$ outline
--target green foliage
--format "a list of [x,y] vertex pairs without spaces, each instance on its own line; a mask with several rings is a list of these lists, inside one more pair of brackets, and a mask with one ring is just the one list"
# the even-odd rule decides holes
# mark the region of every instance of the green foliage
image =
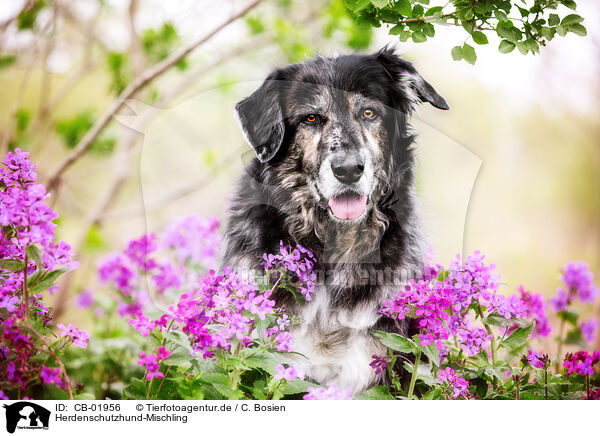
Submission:
[[0,69],[8,67],[12,65],[16,62],[17,57],[16,56],[12,54],[7,54],[9,55],[0,55]]
[[[176,27],[170,22],[166,22],[156,29],[147,29],[142,33],[141,40],[141,44],[145,55],[149,62],[153,64],[161,61],[168,57],[176,48],[180,41],[180,37]],[[174,65],[178,70],[185,70],[188,65],[185,58]]]
[[[59,120],[56,124],[56,131],[63,141],[66,147],[70,149],[75,147],[78,143],[94,124],[96,117],[91,110],[84,110],[70,118]],[[94,142],[90,150],[100,154],[107,154],[113,151],[117,139],[108,131],[103,131],[100,135]]]
[[[566,8],[576,10],[576,3],[571,0],[534,0],[532,4],[506,0],[452,0],[443,5],[430,5],[429,1],[409,0],[388,1],[384,0],[345,0],[345,6],[354,17],[357,24],[375,27],[387,26],[391,35],[397,35],[402,42],[409,39],[419,44],[435,36],[435,26],[444,25],[452,25],[464,28],[468,38],[478,45],[484,45],[489,43],[488,35],[497,36],[502,40],[499,47],[500,53],[510,53],[516,46],[521,54],[539,53],[540,46],[544,46],[557,35],[564,36],[569,32],[583,37],[588,33],[582,23],[585,18],[572,13],[562,17],[552,11],[563,12]],[[453,47],[451,55],[454,60],[464,60],[471,64],[475,64],[477,57],[474,47],[465,42],[462,46]]]
[[344,5],[344,0],[334,0],[329,3],[327,8],[324,12],[324,25],[323,32],[326,37],[331,38],[336,35],[340,35],[344,43],[352,49],[359,50],[367,48],[372,43],[373,34],[371,26],[366,23],[357,23]]
[[111,82],[109,87],[110,91],[118,95],[123,91],[131,80],[133,73],[128,54],[117,52],[109,52],[106,57],[107,67],[111,78]]
[[32,1],[28,1],[26,6],[21,12],[17,18],[17,25],[19,30],[32,29],[34,26],[40,11],[47,6],[46,0],[36,0]]

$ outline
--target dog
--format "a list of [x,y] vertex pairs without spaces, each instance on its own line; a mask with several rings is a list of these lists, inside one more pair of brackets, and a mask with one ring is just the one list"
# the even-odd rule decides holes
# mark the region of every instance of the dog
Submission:
[[275,301],[301,320],[299,325],[290,327],[294,351],[305,357],[297,358],[306,375],[322,384],[334,384],[355,394],[385,381],[384,373],[377,375],[369,365],[373,355],[383,355],[387,349],[370,333],[375,330],[406,332],[407,326],[378,315],[381,302],[392,297],[409,278],[419,278],[424,271],[426,251],[415,194],[413,143],[415,138],[409,126],[410,115],[418,104],[426,102],[439,109],[448,110],[448,104],[418,72],[411,63],[397,55],[393,49],[386,47],[372,55],[353,54],[334,57],[321,57],[275,69],[255,92],[235,105],[235,114],[246,139],[256,153],[241,179],[229,207],[225,239],[224,264],[235,269],[260,270],[263,253],[277,253],[280,243],[299,244],[312,251],[326,280],[319,280],[311,302],[300,305],[284,290],[275,291]]

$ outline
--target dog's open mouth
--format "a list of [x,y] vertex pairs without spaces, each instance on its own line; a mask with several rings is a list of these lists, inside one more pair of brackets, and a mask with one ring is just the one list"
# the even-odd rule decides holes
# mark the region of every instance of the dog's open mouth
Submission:
[[348,193],[340,196],[331,198],[328,203],[330,209],[335,217],[341,220],[353,220],[359,218],[365,211],[367,204],[367,198],[365,195],[361,195],[354,193]]

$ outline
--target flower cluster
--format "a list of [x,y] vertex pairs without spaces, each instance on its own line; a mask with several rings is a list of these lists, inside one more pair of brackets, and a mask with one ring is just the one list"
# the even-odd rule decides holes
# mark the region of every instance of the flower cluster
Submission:
[[207,269],[216,267],[216,258],[218,254],[221,242],[218,230],[220,224],[218,219],[214,217],[203,218],[196,215],[190,215],[177,219],[165,229],[162,239],[161,245],[166,248],[172,250],[178,263],[200,266]]
[[308,388],[308,393],[302,398],[305,400],[352,400],[351,391],[348,389],[342,389],[338,387],[334,384],[332,384],[327,387],[313,388],[312,387]]
[[550,364],[550,359],[548,354],[542,354],[530,349],[527,355],[522,359],[534,367],[540,369],[547,369]]
[[170,292],[177,295],[182,288],[194,287],[207,268],[214,266],[220,242],[218,231],[219,221],[214,217],[204,219],[194,215],[190,215],[177,220],[167,228],[160,242],[154,233],[130,241],[126,249],[121,253],[112,253],[100,261],[98,272],[101,283],[110,285],[117,291],[120,299],[117,311],[122,316],[135,316],[146,308],[151,301],[148,284],[152,284],[158,295],[165,295]]
[[295,364],[286,368],[284,365],[280,364],[276,368],[277,372],[274,376],[275,379],[282,379],[288,381],[290,381],[294,379],[298,379],[303,380],[304,378],[304,372],[299,368],[297,364]]
[[314,268],[316,264],[316,260],[314,256],[311,252],[300,245],[296,245],[296,247],[292,248],[280,241],[280,246],[279,253],[275,254],[269,254],[265,253],[263,256],[263,266],[267,272],[276,272],[282,275],[290,275],[300,283],[300,290],[308,302],[310,300],[315,288],[316,275]]
[[372,355],[372,359],[373,359],[370,364],[371,367],[375,370],[375,374],[379,374],[386,370],[388,366],[391,361],[391,357],[385,355],[381,356],[376,355]]
[[473,356],[483,349],[488,348],[491,337],[485,330],[472,326],[467,315],[471,307],[475,306],[480,310],[491,314],[495,313],[507,319],[512,319],[523,316],[527,313],[527,308],[521,299],[514,295],[507,297],[498,293],[498,282],[499,276],[494,273],[495,265],[485,265],[483,255],[477,251],[461,264],[459,256],[454,260],[446,272],[439,267],[431,270],[434,274],[427,278],[417,281],[413,280],[391,300],[384,301],[380,313],[395,319],[401,319],[407,316],[416,318],[421,332],[419,336],[422,347],[434,342],[440,352],[443,348],[442,341],[454,335],[461,342],[461,346],[468,355]]
[[580,325],[581,332],[586,341],[590,343],[594,341],[595,335],[599,325],[599,321],[591,319],[586,322],[582,322]]
[[542,337],[546,337],[551,333],[552,329],[545,308],[544,299],[542,294],[536,294],[526,291],[523,286],[520,286],[518,290],[519,291],[521,300],[525,306],[525,316],[534,320],[535,324],[534,330],[532,332],[532,338]]
[[146,367],[146,376],[147,380],[151,380],[154,378],[163,378],[164,374],[160,370],[160,362],[161,362],[169,358],[172,353],[163,346],[159,346],[155,353],[146,354],[145,352],[141,352],[139,356],[138,365]]
[[57,327],[60,331],[60,335],[67,338],[71,340],[74,345],[81,348],[87,348],[88,343],[89,339],[89,335],[86,331],[78,329],[72,323],[65,327],[63,323],[58,323]]
[[270,300],[271,290],[261,293],[256,283],[242,279],[229,269],[225,269],[221,275],[213,271],[202,279],[197,289],[182,294],[176,306],[169,307],[169,316],[176,322],[189,337],[194,351],[201,353],[204,358],[212,357],[216,348],[231,351],[234,344],[244,348],[252,345],[252,335],[255,328],[252,314],[264,321],[266,315],[274,313],[274,301]]
[[[51,294],[59,288],[53,282],[63,272],[77,268],[78,264],[74,261],[70,246],[64,241],[55,242],[55,220],[58,216],[46,202],[49,195],[43,185],[35,183],[37,179],[36,168],[29,160],[29,153],[17,149],[13,152],[8,152],[0,165],[0,360],[0,382],[6,390],[26,390],[37,381],[47,384],[53,383],[63,389],[67,388],[67,375],[62,373],[60,368],[51,368],[41,364],[37,356],[45,347],[26,325],[26,320],[35,319],[43,329],[37,333],[42,337],[46,330],[52,328],[52,310],[42,301],[42,291],[47,291]],[[89,337],[87,333],[70,325],[65,334],[77,346],[85,348]]]
[[574,373],[584,376],[594,374],[593,366],[599,362],[600,362],[600,351],[595,351],[591,354],[586,351],[580,351],[573,354],[570,353],[566,355],[562,366],[567,370],[567,375],[570,375]]
[[568,306],[578,298],[583,303],[592,303],[600,295],[600,291],[593,283],[594,276],[587,264],[581,261],[573,262],[572,261],[567,263],[563,271],[562,280],[564,287],[557,288],[557,293],[550,301],[556,313],[566,310]]
[[438,374],[438,379],[443,382],[445,382],[445,391],[447,399],[455,400],[461,397],[465,399],[471,398],[468,381],[457,375],[452,368],[447,368],[445,369],[441,369]]

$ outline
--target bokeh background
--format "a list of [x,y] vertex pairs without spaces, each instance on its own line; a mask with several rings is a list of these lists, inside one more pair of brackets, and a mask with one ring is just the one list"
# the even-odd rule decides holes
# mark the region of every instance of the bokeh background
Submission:
[[[233,187],[251,153],[233,118],[233,104],[254,90],[273,67],[319,55],[374,51],[389,43],[410,60],[447,100],[452,110],[443,112],[424,105],[415,116],[413,126],[418,136],[418,185],[423,204],[423,218],[437,262],[446,263],[456,254],[481,250],[497,267],[509,292],[522,284],[529,290],[551,296],[560,282],[560,268],[569,260],[586,260],[598,279],[600,270],[600,4],[593,0],[580,1],[578,11],[585,19],[588,35],[585,39],[572,34],[554,41],[537,56],[499,53],[497,39],[479,48],[476,66],[451,60],[450,49],[464,40],[463,31],[450,27],[438,29],[436,37],[424,44],[400,43],[384,29],[366,29],[353,23],[340,0],[314,2],[264,1],[244,17],[237,19],[135,95],[108,124],[88,152],[68,169],[50,200],[59,214],[57,237],[72,243],[82,267],[64,279],[54,302],[59,319],[78,319],[75,301],[82,289],[94,292],[96,263],[104,254],[123,248],[126,241],[147,231],[159,231],[175,217],[192,213],[222,217]],[[44,183],[92,125],[136,76],[213,29],[248,3],[236,0],[212,1],[107,0],[43,1],[0,1],[0,154],[17,147],[30,151]],[[600,318],[600,306],[593,309]]]

